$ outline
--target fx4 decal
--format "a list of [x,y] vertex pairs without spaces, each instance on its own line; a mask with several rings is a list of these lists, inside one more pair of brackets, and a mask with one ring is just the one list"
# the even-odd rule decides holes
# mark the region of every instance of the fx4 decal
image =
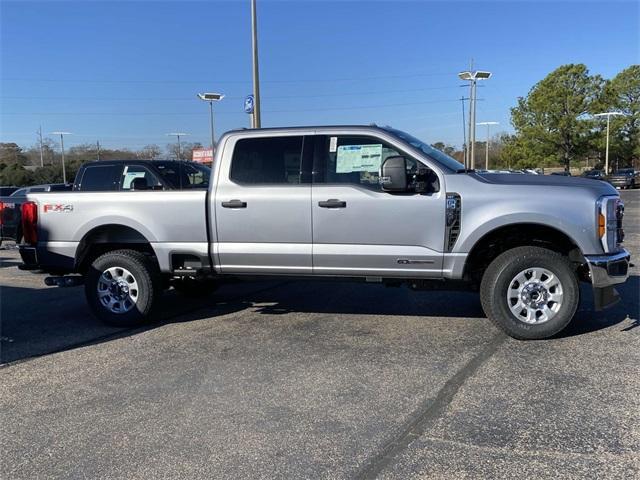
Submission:
[[73,211],[73,204],[43,204],[43,213],[69,213]]

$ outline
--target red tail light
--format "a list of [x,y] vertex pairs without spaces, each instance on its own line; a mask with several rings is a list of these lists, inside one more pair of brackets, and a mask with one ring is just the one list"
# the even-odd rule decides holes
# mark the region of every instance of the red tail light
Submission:
[[3,225],[4,211],[4,203],[2,202],[0,202],[0,226]]
[[37,205],[35,202],[27,201],[21,205],[22,227],[22,232],[25,243],[33,245],[37,243]]

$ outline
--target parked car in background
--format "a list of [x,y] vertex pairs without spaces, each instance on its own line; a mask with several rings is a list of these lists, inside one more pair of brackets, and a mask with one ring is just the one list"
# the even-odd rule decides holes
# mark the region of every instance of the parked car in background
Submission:
[[566,171],[560,171],[558,172],[552,172],[551,175],[562,176],[572,176],[570,172]]
[[49,184],[37,185],[19,188],[9,195],[12,197],[24,196],[28,193],[55,192],[66,191],[72,190],[73,186],[72,184],[67,184],[62,183],[58,184]]
[[585,171],[581,176],[585,178],[588,178],[598,180],[606,180],[606,176],[604,172],[605,171],[593,169],[595,170],[593,170]]
[[[465,288],[478,290],[485,314],[509,335],[522,339],[548,338],[565,328],[576,313],[580,298],[579,281],[591,284],[596,309],[613,304],[620,298],[614,287],[627,280],[630,255],[622,247],[624,206],[612,185],[581,178],[516,174],[477,174],[442,152],[399,130],[370,126],[328,126],[230,131],[221,137],[208,190],[188,188],[176,191],[135,191],[139,177],[130,178],[120,164],[102,167],[95,163],[86,167],[76,192],[29,194],[23,209],[25,243],[19,246],[24,269],[42,270],[55,275],[46,280],[48,285],[70,286],[84,283],[89,308],[103,321],[118,326],[136,326],[154,315],[162,290],[171,286],[189,295],[209,291],[224,282],[264,275],[351,279],[397,286],[403,282],[413,289]],[[85,190],[88,175],[130,185],[129,191],[96,193]]]
[[607,181],[615,187],[619,189],[634,188],[640,185],[640,172],[632,168],[624,168],[616,171],[607,177]]

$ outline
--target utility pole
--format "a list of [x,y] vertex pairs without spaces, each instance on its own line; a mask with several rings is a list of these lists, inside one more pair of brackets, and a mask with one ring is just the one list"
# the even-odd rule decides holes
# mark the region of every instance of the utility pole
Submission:
[[473,169],[475,165],[475,140],[476,136],[475,134],[476,102],[476,81],[474,78],[470,83],[470,101],[469,124],[469,130],[470,144],[469,153],[468,168]]
[[41,124],[37,133],[38,133],[39,137],[39,141],[40,159],[41,167],[45,166],[44,165],[43,156],[43,148],[42,131]]
[[56,131],[58,132],[51,132],[51,134],[58,135],[60,135],[61,143],[61,155],[62,165],[63,183],[67,184],[66,179],[65,158],[64,155],[64,140],[63,142],[64,135],[69,135],[72,133],[68,132]]
[[257,20],[256,0],[251,0],[251,11],[252,33],[252,44],[253,78],[253,85],[254,107],[252,118],[252,127],[257,129],[261,127],[259,77],[258,54]]
[[464,104],[465,100],[467,100],[463,95],[460,100],[461,100],[462,108],[462,112],[463,140],[463,155],[465,168],[467,168],[468,161],[467,154],[468,150],[467,146],[466,129],[465,121],[466,121]]
[[98,139],[96,143],[97,145],[97,160],[100,161],[100,144]]

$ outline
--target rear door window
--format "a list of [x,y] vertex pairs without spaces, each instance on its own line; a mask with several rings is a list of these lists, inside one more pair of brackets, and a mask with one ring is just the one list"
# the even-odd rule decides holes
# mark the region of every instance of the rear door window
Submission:
[[85,168],[78,190],[83,191],[111,191],[118,190],[120,173],[123,170],[121,165],[93,165]]
[[231,166],[230,179],[238,183],[245,184],[301,184],[301,165],[303,141],[303,136],[285,136],[283,137],[253,138],[239,140],[235,146]]

